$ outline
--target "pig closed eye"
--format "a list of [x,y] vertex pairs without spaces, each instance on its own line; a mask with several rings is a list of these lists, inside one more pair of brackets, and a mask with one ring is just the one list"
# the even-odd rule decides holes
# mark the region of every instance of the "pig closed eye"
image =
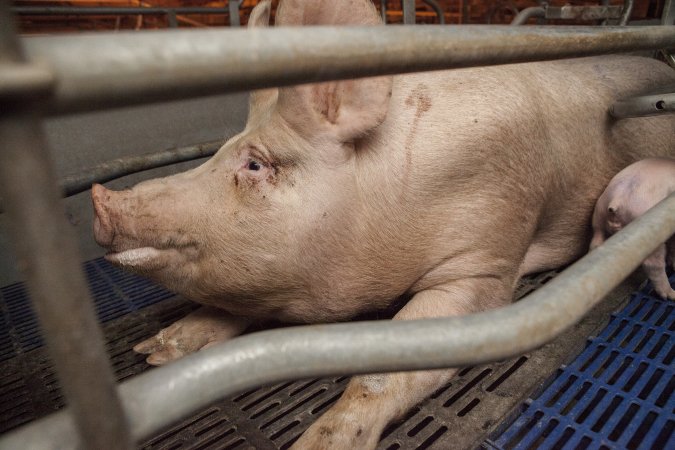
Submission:
[[257,171],[261,170],[262,166],[260,163],[254,160],[249,160],[247,167],[248,170],[253,171]]

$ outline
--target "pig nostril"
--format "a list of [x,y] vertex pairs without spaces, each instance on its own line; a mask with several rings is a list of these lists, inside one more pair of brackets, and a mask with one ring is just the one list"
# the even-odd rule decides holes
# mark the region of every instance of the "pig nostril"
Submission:
[[662,100],[656,102],[655,106],[657,110],[663,110],[665,107],[665,102]]

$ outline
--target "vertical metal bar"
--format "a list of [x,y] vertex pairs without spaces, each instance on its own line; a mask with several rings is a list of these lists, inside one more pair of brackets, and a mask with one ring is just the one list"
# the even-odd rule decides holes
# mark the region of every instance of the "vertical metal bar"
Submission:
[[383,23],[386,24],[387,22],[387,5],[386,0],[381,0],[380,4],[381,8],[381,14]]
[[239,27],[240,25],[240,19],[239,12],[240,0],[229,0],[228,5],[230,21],[230,26]]
[[634,6],[634,0],[624,0],[624,5],[623,10],[621,16],[619,20],[619,25],[622,26],[626,26],[628,23],[632,13]]
[[437,15],[439,19],[439,24],[443,25],[445,24],[445,20],[444,13],[442,8],[436,0],[423,0],[423,2],[431,7]]
[[414,25],[416,21],[416,0],[402,0],[403,23],[407,25]]
[[166,13],[168,20],[168,24],[170,28],[177,28],[178,24],[176,12],[174,9],[168,9],[167,8]]
[[675,0],[666,0],[663,11],[662,16],[662,25],[671,25],[675,24]]
[[[4,198],[19,265],[27,277],[29,291],[68,403],[72,407],[82,447],[93,449],[131,449],[129,428],[115,388],[114,380],[105,351],[102,334],[97,322],[81,268],[75,241],[62,209],[53,171],[50,165],[45,142],[35,110],[38,104],[35,97],[10,97],[4,97],[0,117],[0,193]],[[0,2],[0,63],[6,65],[26,63],[15,32],[8,2]]]

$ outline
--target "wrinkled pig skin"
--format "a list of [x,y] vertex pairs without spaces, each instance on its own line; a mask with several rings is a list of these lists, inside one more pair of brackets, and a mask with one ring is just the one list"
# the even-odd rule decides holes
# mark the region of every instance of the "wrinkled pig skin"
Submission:
[[[673,70],[658,61],[630,56],[609,56],[570,60],[474,68],[336,82],[258,91],[252,95],[246,130],[229,140],[212,159],[193,170],[166,178],[144,182],[127,191],[115,192],[94,185],[95,235],[114,264],[147,276],[194,301],[226,311],[211,327],[213,335],[232,336],[249,320],[279,319],[300,324],[344,320],[366,311],[384,308],[398,298],[409,299],[393,320],[402,320],[466,314],[509,304],[519,276],[567,264],[587,251],[594,204],[613,175],[634,161],[651,156],[675,156],[675,120],[669,116],[613,121],[606,111],[619,98],[637,95],[675,81]],[[374,448],[384,427],[449,380],[453,369],[354,377],[340,400],[296,441],[295,448]],[[364,0],[282,0],[276,25],[376,25],[381,22],[373,4]],[[184,342],[178,353],[162,338],[139,346],[156,364],[195,350],[211,339],[179,339],[174,328],[172,340]],[[255,11],[251,23],[262,27],[268,21],[269,3],[263,2]]]
[[[643,214],[652,207],[675,191],[675,159],[663,158],[649,158],[634,163],[624,169],[614,177],[598,200],[592,217],[593,233],[590,248],[592,250],[602,244],[606,239]],[[643,262],[642,267],[651,281],[658,295],[664,298],[675,300],[675,291],[669,284],[666,269],[669,263],[675,270],[675,237],[671,237],[667,242],[661,245]]]

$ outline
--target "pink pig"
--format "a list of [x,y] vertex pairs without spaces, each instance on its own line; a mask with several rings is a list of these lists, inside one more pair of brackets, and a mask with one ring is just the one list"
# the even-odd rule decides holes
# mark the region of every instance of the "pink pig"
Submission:
[[[591,250],[602,244],[606,238],[617,232],[670,194],[675,191],[675,160],[667,158],[649,158],[634,163],[619,172],[611,181],[597,202],[593,216],[592,223],[594,233],[590,246]],[[666,272],[667,258],[675,269],[675,237],[671,237],[667,242],[657,248],[643,263],[643,267],[658,294],[664,298],[675,299],[675,290],[670,286]]]
[[[614,56],[386,76],[269,89],[252,93],[247,127],[201,167],[168,178],[146,181],[127,191],[114,192],[97,185],[93,189],[96,240],[108,250],[108,261],[149,277],[205,307],[134,347],[153,364],[163,364],[236,336],[252,322],[274,319],[298,323],[322,323],[346,320],[364,312],[386,308],[397,299],[408,300],[393,320],[459,316],[509,304],[519,277],[569,263],[586,251],[590,237],[588,225],[596,200],[614,173],[636,160],[658,156],[675,157],[675,118],[663,117],[610,121],[607,110],[617,99],[636,95],[675,82],[675,73],[667,65],[644,57]],[[455,369],[353,377],[343,396],[294,443],[294,449],[374,449],[385,427],[451,379]],[[371,0],[282,0],[276,14],[276,26],[325,25],[378,26],[382,21]],[[266,0],[256,7],[249,22],[252,27],[268,25],[271,4]]]

